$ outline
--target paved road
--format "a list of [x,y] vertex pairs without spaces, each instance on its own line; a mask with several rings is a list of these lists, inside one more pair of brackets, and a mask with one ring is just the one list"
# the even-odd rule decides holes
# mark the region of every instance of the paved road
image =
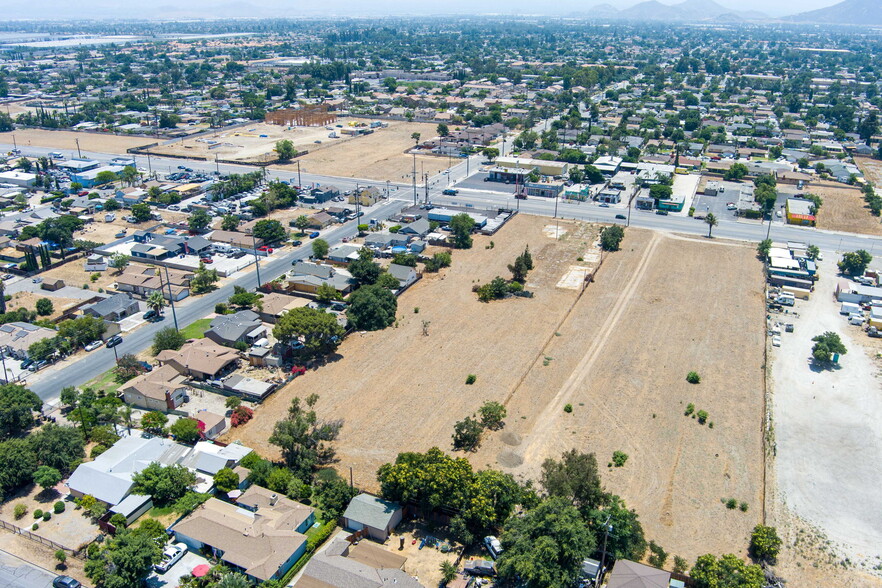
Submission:
[[[115,360],[114,349],[101,348],[86,356],[69,363],[63,362],[52,371],[44,373],[38,380],[28,383],[28,387],[47,403],[57,398],[64,386],[79,386],[113,367]],[[234,286],[241,286],[253,290],[258,285],[256,272],[252,271],[247,274],[228,281],[218,289],[204,295],[186,299],[189,303],[176,306],[177,321],[180,329],[214,311],[215,304],[226,301],[233,292]],[[405,202],[397,200],[386,201],[370,210],[361,218],[325,231],[321,237],[332,244],[346,237],[354,236],[357,231],[357,222],[366,223],[371,219],[384,220],[404,208]],[[172,324],[172,313],[168,308],[165,320],[159,323],[150,323],[123,337],[124,341],[115,348],[119,356],[128,353],[136,354],[151,345],[153,337],[157,331]],[[261,282],[266,283],[290,270],[292,259],[309,257],[312,247],[308,241],[302,246],[268,261],[261,261],[259,269]]]
[[51,588],[53,579],[57,577],[55,573],[36,566],[16,556],[4,551],[0,551],[0,586],[7,588]]

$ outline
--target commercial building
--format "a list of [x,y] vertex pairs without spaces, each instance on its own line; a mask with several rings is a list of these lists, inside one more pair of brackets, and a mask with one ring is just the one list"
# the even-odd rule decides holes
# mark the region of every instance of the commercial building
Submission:
[[564,176],[568,173],[570,164],[564,162],[505,156],[495,158],[495,165],[497,168],[508,169],[524,169],[529,171],[535,171],[541,175],[550,176]]
[[788,224],[807,226],[815,226],[816,222],[816,217],[814,213],[814,203],[810,200],[799,198],[788,198],[786,201],[786,219]]
[[0,184],[8,184],[23,187],[31,187],[35,185],[36,178],[36,174],[27,173],[13,170],[13,171],[0,172]]

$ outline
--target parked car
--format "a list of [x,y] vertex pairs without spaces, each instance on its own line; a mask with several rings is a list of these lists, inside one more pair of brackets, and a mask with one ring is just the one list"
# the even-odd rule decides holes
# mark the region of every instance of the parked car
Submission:
[[209,257],[202,257],[199,261],[205,264],[211,264],[213,263],[213,259]]
[[81,588],[82,584],[77,580],[69,576],[63,575],[58,576],[54,579],[52,584],[53,588]]
[[89,343],[84,347],[86,351],[91,351],[99,348],[104,344],[101,340],[97,340]]
[[604,202],[599,204],[599,207],[609,208],[611,206],[608,203]]
[[106,342],[106,347],[110,348],[114,347],[122,343],[123,340],[122,337],[118,335],[111,336]]
[[300,240],[293,240],[292,242],[292,246],[297,247],[302,245],[302,241]]
[[314,239],[319,237],[320,236],[320,232],[318,231],[313,231],[309,236],[310,239]]
[[667,210],[659,209],[655,211],[657,215],[668,215],[669,213]]
[[2,275],[3,280],[9,280],[13,278],[14,276],[11,274],[7,274],[9,273]]
[[188,549],[184,543],[179,542],[164,548],[161,562],[155,565],[154,568],[158,573],[165,573],[172,567],[187,553]]
[[150,372],[153,370],[153,366],[149,363],[145,361],[140,361],[139,364],[146,372]]
[[503,551],[501,544],[497,537],[493,536],[488,536],[484,538],[484,544],[490,554],[494,560],[498,558]]
[[27,360],[22,361],[20,365],[20,369],[25,370],[23,369],[28,369],[34,362],[34,361],[30,359],[25,359]]
[[32,372],[36,372],[50,364],[49,361],[44,359],[36,362],[30,365],[27,369]]
[[265,253],[272,254],[273,252],[273,248],[265,245],[264,245],[260,247],[259,246],[258,251],[267,252]]

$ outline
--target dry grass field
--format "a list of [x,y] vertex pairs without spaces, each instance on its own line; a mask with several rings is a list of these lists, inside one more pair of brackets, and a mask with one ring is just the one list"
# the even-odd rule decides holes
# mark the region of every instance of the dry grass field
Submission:
[[822,229],[851,232],[874,235],[882,235],[882,224],[879,217],[873,216],[863,200],[863,195],[858,188],[831,183],[811,184],[809,191],[820,196],[824,200],[818,215],[818,227]]
[[[341,471],[352,467],[359,486],[374,488],[376,469],[402,451],[423,450],[436,445],[449,450],[453,423],[473,413],[486,399],[507,403],[506,429],[486,435],[482,447],[469,457],[477,467],[497,467],[535,481],[542,461],[573,447],[596,453],[603,467],[617,449],[630,455],[626,466],[603,473],[606,486],[638,511],[647,533],[669,551],[692,560],[701,553],[745,553],[750,530],[762,517],[763,315],[762,276],[752,248],[723,242],[681,238],[631,229],[620,252],[608,255],[584,294],[557,286],[574,265],[592,265],[594,226],[569,224],[561,242],[549,237],[548,220],[521,215],[494,237],[495,249],[485,250],[490,238],[478,237],[472,251],[454,251],[454,265],[437,276],[428,276],[399,298],[399,324],[383,332],[352,335],[341,347],[336,361],[295,381],[257,409],[257,418],[231,436],[269,456],[277,452],[266,440],[278,415],[283,414],[292,397],[320,393],[319,415],[346,420],[337,447]],[[507,273],[505,267],[525,246],[529,243],[536,267],[527,281],[535,299],[511,299],[482,305],[470,291],[471,285]],[[712,428],[682,414],[689,402],[708,412]],[[727,510],[719,499],[731,497],[749,504],[747,513]],[[701,385],[689,385],[684,378],[691,369],[703,375]],[[463,383],[470,372],[478,377],[472,387]],[[422,335],[422,321],[430,321],[428,337]],[[573,404],[572,414],[563,411],[564,404]]]
[[[302,171],[317,174],[398,182],[410,179],[413,168],[413,156],[405,152],[415,144],[410,135],[418,131],[423,139],[436,136],[436,125],[422,123],[390,122],[389,127],[377,130],[372,134],[352,139],[323,139],[323,145],[310,147],[310,153],[299,159]],[[447,157],[417,156],[418,184],[423,173],[427,173],[430,177],[449,167],[450,163]],[[279,168],[291,171],[296,170],[296,165],[289,164]]]
[[36,129],[17,129],[14,133],[10,132],[0,133],[0,143],[13,145],[13,133],[18,147],[37,146],[55,148],[63,152],[68,158],[77,156],[77,149],[76,140],[79,140],[80,151],[126,154],[126,149],[151,143],[156,141],[150,138],[70,131],[59,131]]

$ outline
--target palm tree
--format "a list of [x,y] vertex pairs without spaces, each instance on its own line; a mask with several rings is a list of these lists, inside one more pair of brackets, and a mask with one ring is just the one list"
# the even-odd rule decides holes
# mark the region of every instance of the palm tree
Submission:
[[163,308],[166,304],[163,294],[159,291],[153,291],[147,296],[146,301],[147,307],[159,314],[161,314]]
[[708,233],[708,238],[711,238],[712,228],[718,224],[718,220],[713,213],[709,213],[706,218],[705,221],[709,228]]

